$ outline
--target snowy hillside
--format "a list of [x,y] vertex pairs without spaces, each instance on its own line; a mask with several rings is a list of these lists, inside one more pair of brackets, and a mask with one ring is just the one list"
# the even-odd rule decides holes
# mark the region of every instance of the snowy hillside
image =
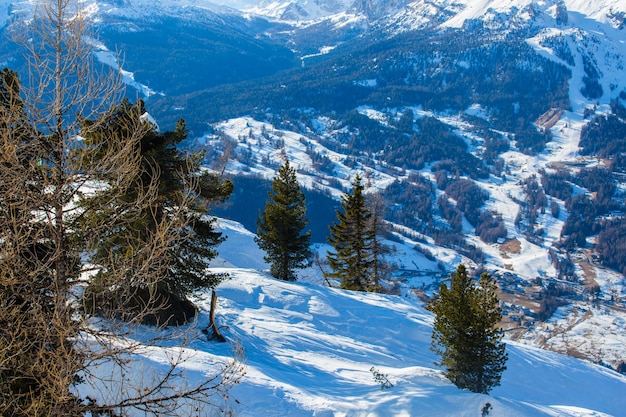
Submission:
[[[421,14],[435,19],[440,18],[435,14],[442,14],[450,17],[441,23],[444,27],[461,27],[466,21],[479,19],[492,22],[492,24],[509,24],[506,20],[512,17],[524,21],[530,20],[540,13],[556,16],[558,10],[562,10],[575,15],[601,23],[618,23],[614,19],[619,19],[620,13],[623,20],[623,14],[626,10],[626,6],[620,0],[611,0],[599,2],[574,0],[547,0],[541,1],[519,0],[497,0],[463,1],[438,0],[430,2],[419,0],[410,3],[409,10],[413,10],[413,15]],[[405,16],[410,18],[415,16]]]
[[[487,402],[492,406],[490,417],[548,416],[595,417],[621,416],[626,406],[626,377],[605,368],[572,358],[511,342],[507,346],[509,360],[500,385],[488,396],[457,390],[433,364],[435,358],[429,349],[432,317],[414,298],[353,292],[327,288],[308,281],[292,283],[276,281],[260,270],[263,265],[251,234],[233,222],[222,221],[222,229],[229,238],[220,248],[220,259],[215,264],[216,270],[229,272],[232,278],[218,286],[219,302],[217,319],[229,341],[241,343],[245,353],[246,375],[231,393],[240,403],[234,407],[236,415],[277,417],[290,416],[479,416]],[[210,355],[228,356],[226,346],[198,341],[192,343],[191,364],[200,372],[213,361]],[[372,367],[387,375],[394,387],[382,390],[369,372]],[[206,325],[209,304],[204,300],[198,325]]]

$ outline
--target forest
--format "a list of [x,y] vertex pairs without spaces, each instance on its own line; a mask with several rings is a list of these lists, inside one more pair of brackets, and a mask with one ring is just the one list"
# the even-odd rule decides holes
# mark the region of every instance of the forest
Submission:
[[[496,41],[461,36],[453,29],[440,33],[408,32],[389,39],[378,41],[369,37],[339,47],[310,66],[287,69],[274,75],[227,85],[217,86],[190,94],[167,97],[154,97],[151,106],[156,117],[166,125],[173,124],[178,117],[185,117],[192,135],[201,135],[206,129],[206,124],[247,114],[263,119],[268,112],[283,117],[295,110],[312,110],[319,114],[334,113],[347,116],[350,111],[362,105],[368,105],[377,108],[401,108],[407,106],[422,106],[425,110],[442,111],[464,111],[470,104],[477,103],[492,110],[491,127],[529,136],[520,141],[522,148],[532,150],[540,148],[542,139],[534,137],[532,123],[549,108],[569,108],[568,81],[570,74],[568,69],[538,55],[530,46],[518,42]],[[358,80],[377,79],[376,89],[360,84]]]

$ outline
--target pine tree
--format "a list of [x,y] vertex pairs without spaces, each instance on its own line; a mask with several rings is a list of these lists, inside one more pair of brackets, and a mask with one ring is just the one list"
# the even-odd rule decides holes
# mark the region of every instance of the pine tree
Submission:
[[372,214],[367,206],[361,177],[357,174],[352,184],[352,193],[345,193],[342,197],[342,210],[337,212],[337,218],[338,222],[330,226],[330,236],[328,240],[335,250],[327,252],[327,257],[332,272],[326,273],[328,277],[341,279],[341,288],[362,291],[367,289],[369,285],[369,278],[374,262],[372,251],[373,242],[376,238],[371,226],[371,220]]
[[494,387],[500,385],[501,374],[506,368],[507,355],[504,350],[506,346],[502,341],[503,333],[496,327],[501,318],[501,313],[496,292],[496,284],[486,272],[482,274],[477,286],[473,284],[464,265],[460,264],[455,274],[451,276],[451,284],[450,289],[443,283],[437,297],[435,297],[427,307],[436,315],[433,330],[433,336],[431,348],[442,359],[436,364],[446,368],[446,376],[458,387],[480,393],[487,393]]
[[[91,261],[102,267],[88,291],[91,296],[100,299],[100,305],[105,300],[128,303],[128,307],[145,303],[148,289],[147,283],[134,279],[135,273],[131,262],[127,273],[130,290],[118,284],[114,293],[109,292],[106,277],[110,270],[118,267],[120,260],[131,256],[158,232],[160,225],[170,222],[170,241],[164,249],[163,278],[153,290],[155,303],[161,303],[159,317],[145,316],[145,322],[149,323],[169,321],[173,324],[188,321],[195,313],[194,307],[187,297],[193,290],[215,287],[226,275],[208,272],[208,262],[216,256],[215,246],[224,240],[214,227],[214,219],[208,216],[208,204],[227,199],[232,191],[232,183],[206,171],[200,172],[201,154],[186,155],[176,146],[186,138],[185,122],[180,119],[174,131],[161,132],[147,120],[142,122],[142,129],[138,142],[141,172],[124,194],[112,199],[106,195],[118,179],[105,174],[98,179],[109,183],[108,188],[84,200],[82,206],[98,206],[85,217],[86,225],[97,217],[114,215],[121,221],[96,243]],[[134,105],[125,99],[112,113],[97,121],[84,120],[85,134],[85,145],[100,152],[106,149],[110,137],[121,135],[134,119],[141,119],[145,112],[142,100]],[[149,202],[130,211],[119,210],[127,203],[139,200]],[[143,199],[145,184],[154,184],[154,198]],[[87,154],[92,160],[98,160],[98,155]],[[178,217],[178,227],[171,221]],[[128,296],[122,296],[119,291],[126,291]]]
[[167,292],[180,298],[185,298],[192,291],[202,288],[215,288],[227,275],[211,273],[207,271],[209,261],[217,256],[216,246],[224,240],[221,233],[215,230],[216,218],[209,216],[209,210],[212,205],[226,201],[233,191],[232,181],[222,179],[218,174],[200,169],[204,154],[200,152],[187,154],[177,147],[188,136],[184,120],[180,119],[177,124],[175,130],[161,133],[153,126],[142,142],[142,153],[145,157],[151,158],[158,167],[160,174],[159,194],[162,204],[158,219],[169,216],[168,213],[180,208],[180,201],[189,201],[184,212],[180,213],[184,218],[187,225],[180,233],[179,239],[172,245],[172,250],[168,252],[170,264],[168,269]]
[[276,278],[289,281],[297,280],[293,269],[304,268],[310,265],[310,231],[303,232],[308,222],[306,215],[305,197],[298,184],[295,171],[286,160],[284,165],[279,169],[278,174],[272,181],[272,191],[268,193],[269,199],[257,222],[258,227],[256,241],[260,248],[266,252],[265,261],[271,264],[270,272]]

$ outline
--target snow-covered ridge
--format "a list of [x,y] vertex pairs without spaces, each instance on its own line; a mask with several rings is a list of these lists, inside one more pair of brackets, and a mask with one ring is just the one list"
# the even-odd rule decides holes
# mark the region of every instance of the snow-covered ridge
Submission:
[[545,0],[541,1],[521,0],[486,0],[455,2],[451,4],[446,0],[437,2],[442,9],[447,10],[451,7],[460,10],[454,17],[446,22],[444,26],[461,27],[466,20],[473,19],[480,19],[490,16],[495,17],[500,13],[518,12],[530,19],[536,12],[542,12],[554,17],[560,8],[570,13],[581,15],[601,23],[609,23],[612,16],[626,12],[626,5],[618,0],[612,0],[599,2],[575,0]]
[[[167,358],[181,358],[180,367],[188,383],[200,383],[227,363],[238,346],[242,349],[245,375],[228,393],[234,415],[245,417],[332,417],[418,416],[423,417],[477,417],[488,407],[490,417],[620,417],[626,407],[626,377],[606,368],[573,358],[507,341],[508,362],[500,384],[488,396],[457,389],[434,363],[437,359],[430,349],[433,316],[414,298],[339,290],[317,284],[306,278],[296,282],[279,281],[270,277],[257,256],[261,254],[253,239],[254,235],[235,222],[220,219],[220,229],[229,238],[219,249],[220,257],[211,264],[214,272],[227,272],[231,278],[217,286],[218,302],[215,319],[230,343],[209,342],[202,330],[209,324],[210,294],[199,292],[194,300],[200,306],[197,320],[188,326],[182,338],[179,329],[143,329],[145,335],[137,335],[136,340],[145,340],[147,334],[167,341],[163,346],[148,344],[131,358],[122,381],[114,364],[93,368],[94,373],[103,378],[111,378],[91,386],[84,382],[76,387],[79,393],[96,399],[136,386],[158,372],[167,372]],[[393,386],[384,390],[373,378],[372,368],[387,376]],[[188,415],[197,414],[193,404],[186,403],[176,411]],[[204,404],[199,415],[212,415],[212,409]],[[137,410],[132,416],[144,415]]]
[[[221,6],[207,0],[125,0],[119,1],[81,0],[76,3],[84,15],[93,18],[97,21],[104,15],[121,16],[132,18],[137,18],[158,15],[173,15],[177,16],[193,10],[222,15],[237,13],[235,9],[225,6]],[[0,27],[4,26],[12,16],[18,15],[25,16],[31,15],[39,0],[26,0],[20,1],[0,0]]]
[[238,0],[231,1],[221,0],[212,0],[217,4],[231,7],[249,13],[253,13],[277,19],[311,21],[341,13],[373,14],[375,18],[382,18],[403,26],[417,28],[434,21],[447,27],[461,27],[466,20],[481,19],[501,13],[521,12],[527,15],[539,11],[554,14],[558,7],[564,7],[568,12],[583,16],[603,24],[607,23],[617,26],[623,22],[626,6],[622,0],[593,1],[581,0],[543,0],[539,1],[527,0],[423,0],[409,1],[405,0],[389,1],[376,0],[365,2],[350,0]]
[[[121,1],[81,0],[80,5],[90,14],[109,14],[130,17],[137,17],[164,14],[179,15],[193,9],[222,15],[232,14],[236,10],[241,13],[258,15],[286,21],[314,21],[342,14],[357,14],[368,15],[374,19],[382,19],[406,28],[418,28],[434,21],[446,27],[461,27],[466,20],[482,19],[496,16],[500,13],[521,13],[526,14],[540,11],[554,15],[558,7],[564,7],[573,17],[582,16],[603,24],[610,24],[616,27],[623,23],[626,12],[626,4],[621,0],[590,1],[586,0],[426,0],[397,0],[393,1],[373,0],[362,2],[351,0],[147,0],[125,0]],[[31,10],[37,0],[14,1],[2,0],[0,4],[0,25],[4,25],[11,14]]]
[[348,10],[351,0],[334,0],[326,1],[322,0],[314,1],[279,1],[265,0],[246,6],[243,10],[248,12],[279,19],[296,21],[301,20],[311,21],[342,13]]

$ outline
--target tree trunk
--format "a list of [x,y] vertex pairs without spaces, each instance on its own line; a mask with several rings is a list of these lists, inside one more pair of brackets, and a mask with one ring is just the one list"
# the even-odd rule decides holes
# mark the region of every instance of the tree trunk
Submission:
[[215,312],[217,304],[217,295],[214,289],[212,291],[210,311],[210,321],[209,325],[206,329],[206,333],[208,334],[209,340],[216,340],[220,342],[226,342],[226,340],[222,334],[220,333],[219,329],[216,324],[215,319]]

